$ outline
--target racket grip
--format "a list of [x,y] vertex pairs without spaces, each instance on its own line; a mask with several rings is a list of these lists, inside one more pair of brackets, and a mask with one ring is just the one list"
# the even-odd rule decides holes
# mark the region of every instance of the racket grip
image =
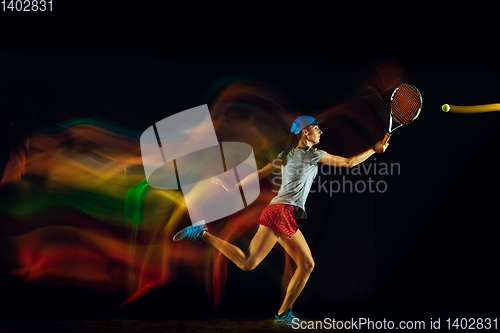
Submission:
[[391,134],[389,133],[387,133],[382,141],[382,144],[385,145],[389,140],[391,136]]

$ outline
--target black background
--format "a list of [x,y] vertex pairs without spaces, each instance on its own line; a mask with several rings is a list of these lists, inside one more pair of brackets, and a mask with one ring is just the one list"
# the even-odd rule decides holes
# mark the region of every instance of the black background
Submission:
[[[307,205],[312,222],[302,228],[310,244],[317,264],[310,281],[297,303],[296,312],[315,318],[372,316],[413,320],[441,317],[492,317],[498,313],[498,243],[497,190],[499,186],[497,148],[500,113],[458,115],[442,113],[441,104],[469,105],[499,102],[500,67],[497,62],[494,41],[487,33],[496,31],[483,23],[488,19],[468,21],[464,15],[473,13],[438,13],[422,9],[410,16],[398,9],[398,15],[390,14],[392,8],[319,8],[252,6],[215,8],[158,6],[152,3],[103,5],[99,2],[56,2],[52,13],[1,13],[2,37],[0,52],[2,80],[27,73],[29,80],[39,79],[51,85],[36,86],[35,122],[49,119],[54,106],[90,111],[120,124],[142,130],[164,115],[164,110],[174,113],[206,102],[206,90],[220,76],[249,75],[283,89],[305,112],[321,108],[344,82],[377,59],[396,58],[425,98],[422,114],[415,123],[395,134],[388,152],[377,161],[401,164],[401,175],[387,178],[389,191],[368,197],[337,196],[333,202],[312,194]],[[178,286],[169,286],[140,300],[129,308],[118,311],[119,299],[89,290],[70,290],[40,285],[27,285],[7,276],[2,277],[4,318],[137,317],[172,318],[186,315],[195,317],[264,316],[276,310],[280,286],[266,275],[269,269],[281,272],[282,252],[274,251],[261,267],[252,272],[241,272],[230,264],[224,300],[214,311],[202,288],[192,290],[184,298]],[[351,273],[359,269],[358,280],[349,280],[332,262],[344,267],[357,258],[355,253],[338,251],[352,246],[327,247],[330,239],[320,239],[330,214],[337,214],[344,227],[359,228],[359,238],[353,243],[375,250],[369,262],[377,265],[371,270],[358,263]],[[105,106],[104,86],[109,87],[118,104],[115,109]],[[350,242],[338,237],[334,226],[327,232],[335,242]],[[58,102],[45,99],[51,89],[58,91]],[[351,291],[362,285],[358,293],[343,293],[339,284]],[[254,284],[258,279],[267,281],[267,288]],[[134,111],[142,107],[148,111],[138,117]],[[365,217],[364,223],[354,222]]]

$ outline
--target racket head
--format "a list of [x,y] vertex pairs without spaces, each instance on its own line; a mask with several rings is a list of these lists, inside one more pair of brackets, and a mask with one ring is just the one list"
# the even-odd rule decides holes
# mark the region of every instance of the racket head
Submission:
[[410,84],[405,83],[398,86],[394,91],[391,97],[391,116],[397,123],[401,125],[405,125],[410,123],[414,121],[419,115],[422,107],[422,96],[418,89],[414,86]]

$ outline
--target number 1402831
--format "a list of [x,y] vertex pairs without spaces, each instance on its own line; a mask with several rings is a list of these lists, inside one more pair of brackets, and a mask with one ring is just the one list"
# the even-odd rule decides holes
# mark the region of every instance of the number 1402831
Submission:
[[43,0],[2,0],[0,3],[3,11],[15,11],[19,12],[24,11],[52,11],[52,0],[47,0],[49,1]]

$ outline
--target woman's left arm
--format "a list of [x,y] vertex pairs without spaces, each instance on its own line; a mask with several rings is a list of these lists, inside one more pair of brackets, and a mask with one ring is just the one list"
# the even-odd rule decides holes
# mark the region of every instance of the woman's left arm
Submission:
[[384,153],[388,146],[388,142],[384,145],[380,140],[371,148],[364,152],[354,156],[347,158],[339,156],[326,153],[319,161],[319,162],[327,164],[333,166],[343,167],[347,167],[351,168],[363,162],[371,156],[376,153]]

